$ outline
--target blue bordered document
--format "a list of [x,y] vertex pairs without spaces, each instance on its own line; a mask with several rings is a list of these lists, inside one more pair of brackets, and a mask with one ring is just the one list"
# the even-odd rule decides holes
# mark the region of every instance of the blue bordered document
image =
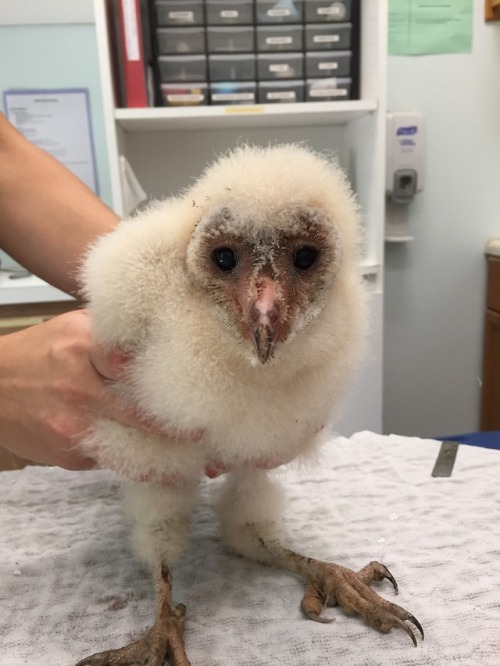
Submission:
[[60,161],[98,195],[99,193],[95,152],[91,120],[89,94],[88,89],[50,89],[42,90],[23,89],[4,91],[4,107],[7,118],[25,137]]

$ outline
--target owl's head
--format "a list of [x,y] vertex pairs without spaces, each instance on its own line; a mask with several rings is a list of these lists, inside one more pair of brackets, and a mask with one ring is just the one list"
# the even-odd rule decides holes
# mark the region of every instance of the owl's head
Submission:
[[357,209],[343,174],[328,161],[301,146],[288,145],[266,149],[243,147],[222,158],[208,170],[187,195],[201,211],[201,216],[192,234],[187,251],[187,266],[192,278],[216,305],[226,325],[253,346],[257,358],[264,364],[272,358],[278,345],[292,338],[320,313],[324,302],[341,268],[346,254],[349,262],[357,253]]

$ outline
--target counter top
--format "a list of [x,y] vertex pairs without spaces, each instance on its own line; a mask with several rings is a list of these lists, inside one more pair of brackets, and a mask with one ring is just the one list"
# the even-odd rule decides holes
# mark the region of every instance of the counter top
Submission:
[[12,273],[6,272],[0,272],[0,305],[30,303],[50,302],[68,300],[72,300],[72,297],[50,285],[34,275],[13,279],[9,278]]
[[495,238],[487,240],[485,251],[487,255],[490,255],[500,257],[500,237]]

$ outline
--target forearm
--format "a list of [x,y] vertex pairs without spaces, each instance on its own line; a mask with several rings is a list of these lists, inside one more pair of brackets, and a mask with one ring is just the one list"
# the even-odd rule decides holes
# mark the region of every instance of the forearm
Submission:
[[53,285],[69,293],[78,292],[77,274],[82,253],[93,239],[115,227],[119,218],[81,181],[55,159],[29,142],[9,124],[4,115],[0,114],[0,247],[28,269]]

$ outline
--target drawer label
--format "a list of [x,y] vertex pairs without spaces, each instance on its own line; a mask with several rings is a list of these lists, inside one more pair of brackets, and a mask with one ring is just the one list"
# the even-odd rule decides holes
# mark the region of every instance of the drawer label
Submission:
[[340,37],[337,33],[332,35],[314,35],[313,40],[314,43],[332,43],[340,41]]
[[272,17],[281,17],[290,16],[291,14],[291,10],[286,8],[272,8],[274,9],[270,9],[266,12],[267,16]]
[[309,95],[312,97],[343,96],[346,96],[348,91],[346,89],[336,88],[325,88],[321,89],[314,89],[310,90]]
[[336,2],[329,6],[317,8],[317,14],[321,16],[325,16],[332,17],[339,20],[345,17],[346,11],[345,7],[341,2]]
[[318,69],[321,70],[334,70],[338,68],[338,63],[336,62],[320,62],[318,65]]
[[290,36],[285,36],[283,37],[268,37],[265,39],[265,43],[271,45],[285,45],[292,44],[294,39]]
[[167,102],[201,102],[205,99],[203,94],[178,94],[172,93],[174,94],[167,94]]
[[291,68],[288,64],[272,64],[268,67],[270,72],[281,73],[285,73],[289,72]]
[[195,14],[191,11],[171,11],[169,12],[168,13],[168,17],[175,20],[193,20]]
[[227,19],[234,18],[238,18],[239,16],[239,11],[237,10],[224,10],[220,11],[220,17],[223,18]]
[[267,99],[274,100],[296,100],[296,95],[295,91],[283,91],[275,92],[271,91],[267,93]]
[[217,101],[254,101],[254,93],[250,92],[248,93],[216,93],[212,95],[212,100]]

